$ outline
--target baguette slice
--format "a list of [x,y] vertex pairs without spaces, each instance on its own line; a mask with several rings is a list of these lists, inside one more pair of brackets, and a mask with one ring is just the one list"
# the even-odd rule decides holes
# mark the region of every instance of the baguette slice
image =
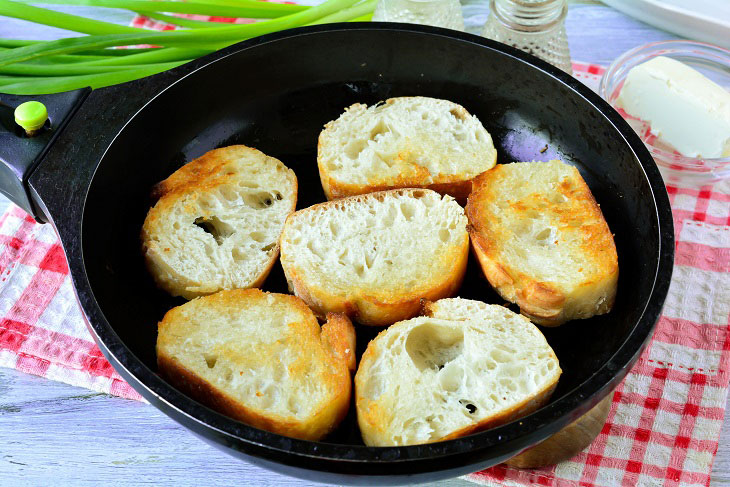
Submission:
[[332,199],[393,188],[416,187],[429,188],[454,197],[463,204],[471,190],[471,180],[479,174],[492,168],[496,162],[496,152],[490,135],[475,116],[470,115],[464,107],[450,101],[424,97],[403,97],[389,99],[384,103],[368,107],[362,104],[353,104],[337,119],[328,123],[320,134],[318,148],[318,164],[322,185],[328,199]]
[[224,290],[212,295],[195,299],[168,312],[158,326],[157,351],[158,368],[163,377],[183,392],[215,410],[258,428],[295,438],[318,440],[335,428],[348,412],[351,390],[350,370],[354,369],[355,333],[351,322],[342,315],[328,315],[329,320],[321,329],[312,313],[300,299],[290,295],[265,293],[257,289],[241,290]]
[[613,237],[593,196],[576,168],[555,160],[547,162],[525,162],[500,165],[476,179],[466,209],[470,224],[469,230],[474,251],[489,282],[503,298],[519,305],[521,313],[540,325],[557,326],[569,320],[609,313],[615,300],[618,276],[618,261]]
[[258,287],[264,283],[279,253],[278,241],[285,219],[294,211],[297,197],[297,182],[295,174],[277,159],[270,157],[255,149],[239,145],[214,150],[187,164],[156,186],[154,194],[160,198],[147,215],[142,230],[143,251],[148,268],[159,287],[174,295],[190,299],[225,289]]
[[365,325],[385,325],[417,315],[421,298],[433,300],[452,295],[458,290],[464,275],[468,256],[468,239],[464,210],[451,198],[425,189],[400,189],[352,197],[320,204],[296,212],[287,219],[281,238],[281,262],[291,290],[305,301],[320,318],[329,312],[341,312]]
[[500,425],[526,415],[545,404],[556,387],[561,371],[555,354],[539,330],[528,319],[500,306],[455,297],[426,304],[425,311],[427,315],[396,323],[378,335],[368,346],[362,357],[355,379],[356,405],[359,426],[365,443],[370,446],[393,446],[425,443],[455,438]]

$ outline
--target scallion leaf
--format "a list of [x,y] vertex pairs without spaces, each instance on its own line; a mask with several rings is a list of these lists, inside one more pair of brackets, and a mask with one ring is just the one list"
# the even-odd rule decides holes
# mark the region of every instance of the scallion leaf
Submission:
[[5,16],[29,21],[81,33],[93,35],[127,33],[144,32],[143,29],[119,25],[46,9],[13,1],[5,0],[0,0],[0,16]]
[[[163,0],[44,0],[42,3],[96,6],[131,9],[154,19],[177,25],[184,29],[167,31],[152,31],[109,23],[33,6],[25,3],[33,0],[0,0],[0,16],[8,16],[77,32],[89,35],[49,41],[19,40],[0,39],[0,91],[16,94],[38,94],[58,92],[89,86],[96,88],[124,82],[164,71],[231,44],[264,34],[295,27],[331,22],[369,20],[377,0],[330,0],[313,7],[265,2],[257,0],[193,0],[186,2]],[[266,18],[262,21],[246,24],[229,24],[204,22],[167,15],[171,12],[204,14],[209,16]],[[115,49],[109,48],[135,45],[150,44],[164,47]]]
[[162,72],[182,64],[182,62],[155,64],[139,68],[130,69],[118,72],[84,75],[80,76],[52,77],[38,79],[34,78],[29,78],[2,86],[2,91],[7,93],[20,95],[45,94],[72,90],[88,86],[95,88],[121,83]]
[[[170,46],[181,46],[212,47],[216,49],[252,37],[289,28],[305,25],[327,15],[333,14],[343,8],[352,7],[358,0],[328,0],[322,4],[301,12],[276,19],[248,24],[219,27],[202,30],[183,30],[160,32],[145,32],[125,34],[93,35],[77,38],[69,38],[21,47],[0,53],[0,66],[16,62],[20,62],[46,55],[68,54],[91,48],[132,45],[146,43]],[[0,0],[0,2],[13,3],[6,0]]]
[[[127,9],[139,12],[169,12],[193,14],[201,14],[215,16],[249,18],[274,18],[306,10],[311,7],[301,5],[266,2],[255,0],[238,0],[234,3],[230,2],[210,2],[200,3],[193,1],[185,2],[158,0],[42,0],[42,4],[57,4]],[[15,0],[15,3],[28,2],[34,2],[38,0]]]
[[83,64],[91,66],[95,65],[102,66],[112,66],[135,65],[153,63],[168,62],[193,59],[212,52],[215,49],[181,48],[154,48],[122,57],[109,57],[98,59],[98,58],[83,62]]
[[137,12],[138,14],[149,18],[155,20],[187,28],[207,28],[219,26],[222,24],[216,22],[204,21],[190,19],[174,16],[152,12]]
[[33,64],[17,63],[7,66],[0,67],[0,74],[5,75],[10,75],[31,76],[35,77],[42,76],[52,77],[63,76],[71,76],[112,72],[117,72],[148,67],[158,67],[162,70],[181,64],[190,60],[184,60],[176,63],[155,63],[136,65],[114,66],[105,66],[78,64],[43,65]]

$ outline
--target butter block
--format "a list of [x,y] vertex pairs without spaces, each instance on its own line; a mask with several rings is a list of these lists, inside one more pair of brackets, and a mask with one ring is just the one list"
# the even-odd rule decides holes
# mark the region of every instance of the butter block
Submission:
[[691,157],[714,158],[730,156],[730,92],[687,65],[671,58],[658,56],[630,70],[615,104],[631,116],[649,123],[653,134],[661,141],[671,146],[683,155]]

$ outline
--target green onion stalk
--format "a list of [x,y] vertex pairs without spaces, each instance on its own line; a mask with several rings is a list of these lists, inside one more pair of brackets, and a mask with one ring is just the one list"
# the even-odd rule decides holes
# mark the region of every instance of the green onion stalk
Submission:
[[[127,9],[160,21],[178,26],[178,30],[154,31],[110,23],[29,5],[27,0],[0,0],[0,16],[10,17],[77,32],[82,36],[49,41],[0,39],[0,91],[13,94],[42,94],[66,91],[86,87],[99,88],[129,81],[162,72],[234,43],[257,36],[290,28],[334,22],[365,21],[370,19],[377,0],[328,0],[317,6],[272,3],[255,0],[193,0],[186,2],[163,0],[42,0],[44,4],[105,7]],[[253,18],[255,22],[244,24],[228,24],[198,21],[174,16],[169,13],[201,14],[211,16]],[[145,44],[160,46],[146,48],[132,47]]]

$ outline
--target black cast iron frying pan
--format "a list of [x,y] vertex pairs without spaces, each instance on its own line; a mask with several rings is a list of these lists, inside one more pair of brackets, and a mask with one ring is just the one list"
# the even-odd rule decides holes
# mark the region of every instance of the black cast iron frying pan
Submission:
[[[151,403],[202,438],[246,460],[286,474],[320,481],[358,484],[418,482],[456,476],[497,464],[555,433],[610,393],[632,366],[649,339],[667,293],[673,262],[673,228],[669,202],[659,173],[644,146],[616,112],[582,84],[553,67],[518,50],[472,35],[423,26],[369,23],[310,27],[268,35],[235,45],[160,75],[113,87],[37,97],[49,106],[52,127],[35,139],[21,138],[5,113],[0,130],[0,151],[3,192],[40,220],[52,222],[60,235],[77,293],[91,331],[104,354],[124,378]],[[425,95],[459,102],[480,119],[492,135],[499,152],[499,162],[560,158],[577,166],[593,192],[615,236],[621,271],[616,305],[610,314],[543,330],[564,371],[550,404],[518,421],[457,440],[409,447],[369,448],[362,445],[352,412],[335,434],[322,443],[295,440],[250,427],[214,412],[178,392],[155,374],[156,323],[170,307],[182,303],[155,289],[143,266],[137,237],[149,204],[150,188],[186,162],[216,147],[243,143],[278,158],[298,173],[300,208],[325,200],[316,169],[316,140],[322,126],[354,102],[372,103],[400,95]],[[502,304],[471,261],[460,296]],[[278,263],[263,288],[273,291],[288,292]],[[360,353],[374,333],[371,328],[357,328]],[[2,96],[3,103],[13,107],[26,98]]]

